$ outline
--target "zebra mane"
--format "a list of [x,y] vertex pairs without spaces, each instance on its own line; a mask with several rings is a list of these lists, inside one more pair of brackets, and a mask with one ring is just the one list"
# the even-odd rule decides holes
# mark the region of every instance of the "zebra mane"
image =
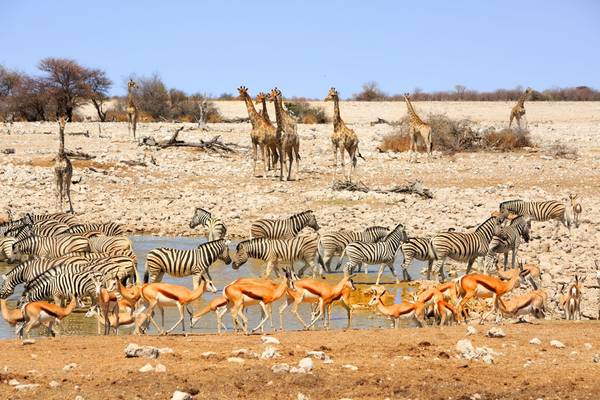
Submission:
[[524,202],[524,200],[520,199],[511,199],[513,200],[508,200],[504,201],[499,204],[499,209],[501,210],[502,208],[510,203]]
[[313,212],[313,210],[307,210],[293,215],[289,218],[291,219],[295,217],[300,217],[305,215],[312,214]]
[[403,224],[398,224],[395,228],[388,233],[383,240],[383,241],[387,241],[391,235],[392,235],[398,231],[399,230],[404,228]]
[[482,230],[489,224],[491,220],[494,220],[494,222],[497,222],[497,217],[492,216],[487,219],[476,228],[475,232],[481,231]]

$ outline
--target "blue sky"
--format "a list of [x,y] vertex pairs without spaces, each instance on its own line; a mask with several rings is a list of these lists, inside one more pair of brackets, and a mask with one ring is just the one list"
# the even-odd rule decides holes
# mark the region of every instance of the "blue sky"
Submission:
[[115,1],[40,1],[18,0],[0,4],[2,49],[0,65],[36,74],[36,65],[41,58],[49,56],[74,58],[85,66],[104,68],[115,83],[113,94],[125,93],[123,81],[131,74],[146,75],[158,73],[169,87],[215,95],[234,91],[240,85],[246,85],[253,92],[279,86],[287,96],[324,97],[329,86],[336,86],[344,98],[356,93],[364,82],[375,81],[388,93],[401,93],[418,87],[426,91],[453,89],[457,83],[479,91],[528,85],[537,89],[586,85],[600,89],[600,1],[425,1],[413,2],[391,1]]

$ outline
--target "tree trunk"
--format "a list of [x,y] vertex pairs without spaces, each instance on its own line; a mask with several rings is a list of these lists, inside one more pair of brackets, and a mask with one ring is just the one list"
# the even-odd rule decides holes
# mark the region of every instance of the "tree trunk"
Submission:
[[92,99],[92,102],[97,112],[99,118],[101,122],[105,122],[106,120],[106,118],[107,112],[102,110],[102,103],[97,101],[96,99]]
[[66,111],[67,121],[70,122],[74,122],[72,121],[73,113],[73,107],[69,106],[66,107]]

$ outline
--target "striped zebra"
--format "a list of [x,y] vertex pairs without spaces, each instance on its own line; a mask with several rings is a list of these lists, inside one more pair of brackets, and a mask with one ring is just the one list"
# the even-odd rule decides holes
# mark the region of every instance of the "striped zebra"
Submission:
[[17,220],[10,221],[0,224],[0,236],[12,236],[10,233],[21,228],[26,225],[30,225],[34,222],[30,219],[29,214],[25,214],[27,215]]
[[204,269],[208,270],[211,265],[218,260],[222,260],[226,265],[232,262],[229,254],[228,241],[221,239],[213,241],[204,243],[199,245],[197,249],[189,250],[184,250],[165,248],[157,248],[150,251],[147,256],[144,275],[144,283],[161,281],[165,273],[172,276],[177,277],[193,276],[193,286],[195,290],[198,286]]
[[374,243],[355,242],[351,243],[346,247],[342,256],[347,255],[348,261],[344,267],[344,271],[345,275],[353,273],[356,268],[360,268],[363,263],[370,264],[381,264],[376,281],[377,286],[386,266],[389,268],[398,283],[400,282],[396,274],[394,266],[393,266],[396,254],[402,243],[408,239],[403,224],[398,224],[382,241]]
[[13,256],[19,259],[22,255],[26,255],[50,258],[55,258],[68,253],[75,252],[89,252],[90,249],[88,239],[84,237],[75,235],[68,236],[48,237],[31,237],[18,241],[13,244]]
[[320,229],[315,216],[312,210],[308,210],[292,216],[290,218],[277,220],[267,219],[260,219],[251,224],[251,238],[287,239],[291,239],[297,235],[303,229],[308,226],[316,231]]
[[96,236],[88,239],[91,253],[120,253],[124,254],[133,252],[132,248],[132,244],[129,238],[125,236]]
[[[380,226],[371,226],[362,231],[350,231],[342,230],[335,232],[325,234],[319,239],[318,260],[321,265],[327,272],[331,272],[330,264],[334,255],[340,255],[349,243],[359,241],[369,243],[377,242],[386,237],[389,232],[389,228]],[[342,263],[342,259],[340,258],[335,268],[336,270],[339,269]]]
[[110,222],[108,223],[101,223],[79,224],[71,226],[69,233],[74,234],[82,234],[92,232],[99,232],[104,235],[109,236],[124,236],[126,233],[125,227],[116,223]]
[[52,259],[40,258],[26,261],[18,265],[2,276],[3,280],[2,287],[0,287],[0,298],[7,298],[13,294],[15,287],[21,284],[25,284],[31,281],[46,271],[56,266],[66,264],[86,264],[90,261],[82,257],[71,257],[68,262],[65,261],[61,258]]
[[55,220],[59,222],[64,223],[70,226],[72,226],[78,223],[76,219],[72,214],[68,213],[63,213],[41,214],[31,214],[27,213],[23,218],[31,224],[40,222],[48,220]]
[[48,220],[35,223],[32,225],[25,225],[21,227],[15,236],[17,240],[21,240],[30,237],[34,236],[45,237],[51,237],[66,234],[68,235],[69,225],[59,222],[55,220]]
[[96,292],[103,283],[103,275],[99,272],[82,271],[82,272],[60,274],[42,282],[37,285],[27,289],[23,294],[19,302],[21,305],[29,302],[53,299],[58,303],[63,299],[67,299],[74,295],[78,298],[90,297],[94,306],[96,302]]
[[5,237],[0,239],[0,261],[5,261],[12,262],[14,259],[12,248],[14,244],[17,240],[13,237]]
[[493,266],[496,253],[504,253],[504,270],[507,269],[509,251],[512,251],[512,259],[511,268],[515,268],[515,263],[519,246],[522,238],[527,243],[530,239],[530,234],[531,222],[526,220],[521,214],[513,219],[508,226],[504,226],[500,225],[496,226],[491,240],[489,244],[484,266],[488,270]]
[[213,217],[211,213],[201,208],[196,208],[193,216],[189,224],[189,228],[194,228],[200,225],[206,228],[207,232],[207,237],[208,241],[211,241],[220,239],[224,239],[227,229],[221,219],[216,217]]
[[120,280],[127,278],[135,279],[135,270],[136,264],[131,258],[123,256],[118,256],[108,259],[103,259],[77,263],[62,264],[56,265],[39,274],[27,282],[24,289],[29,290],[54,279],[59,276],[67,274],[83,273],[84,272],[101,274],[103,281],[107,282],[115,279]]
[[[421,261],[428,261],[427,280],[431,280],[431,271],[435,258],[430,244],[431,240],[431,236],[425,237],[409,237],[401,246],[401,251],[403,255],[403,261],[402,265],[403,275],[403,279],[410,281],[411,278],[408,272],[408,268],[414,259]],[[450,228],[445,232],[454,232],[455,228]]]
[[487,255],[489,242],[491,241],[496,225],[502,223],[505,219],[492,216],[478,226],[474,232],[445,232],[434,235],[431,239],[430,246],[436,261],[436,269],[438,269],[441,281],[445,280],[444,270],[443,269],[447,257],[457,261],[467,262],[467,274],[470,272],[472,265],[477,258]]
[[500,203],[499,207],[500,211],[506,210],[518,215],[522,215],[529,220],[538,221],[543,221],[556,220],[556,225],[555,234],[557,233],[561,223],[570,230],[572,226],[578,227],[580,215],[582,211],[582,207],[576,194],[570,194],[568,200],[562,201],[551,200],[549,201],[535,201],[531,202],[520,200],[511,200]]
[[[312,268],[314,277],[317,273],[317,266],[314,262],[318,247],[318,240],[319,236],[316,234],[305,234],[287,240],[279,239],[257,238],[249,239],[239,242],[236,248],[236,252],[232,257],[232,268],[237,270],[251,258],[262,260],[266,262],[265,277],[269,277],[273,269],[277,277],[279,277],[279,263],[285,264],[287,273],[293,274],[293,261],[302,261],[304,265],[297,273],[300,277],[307,268]],[[322,276],[322,270],[318,273]]]

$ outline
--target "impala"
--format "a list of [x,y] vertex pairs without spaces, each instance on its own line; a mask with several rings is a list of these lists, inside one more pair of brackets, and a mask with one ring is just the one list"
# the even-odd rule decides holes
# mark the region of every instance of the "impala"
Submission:
[[23,308],[24,319],[25,321],[19,330],[18,334],[21,339],[24,335],[28,337],[31,329],[40,325],[44,325],[47,326],[49,334],[54,337],[56,335],[52,329],[54,322],[59,323],[75,309],[78,303],[78,301],[75,296],[71,296],[71,302],[64,308],[52,303],[45,301],[36,301],[25,304]]
[[536,318],[543,318],[545,315],[545,309],[544,304],[547,297],[546,293],[540,290],[536,290],[526,294],[514,297],[509,300],[505,301],[500,297],[496,297],[496,306],[500,311],[502,315],[513,317],[518,317],[526,315],[532,315]]
[[413,302],[405,302],[398,304],[394,304],[390,306],[385,305],[382,298],[386,291],[385,287],[376,285],[371,287],[372,297],[367,305],[371,306],[376,305],[379,312],[393,321],[392,327],[398,328],[399,326],[398,322],[402,319],[415,320],[419,326],[423,326],[425,322],[425,304],[419,301]]

